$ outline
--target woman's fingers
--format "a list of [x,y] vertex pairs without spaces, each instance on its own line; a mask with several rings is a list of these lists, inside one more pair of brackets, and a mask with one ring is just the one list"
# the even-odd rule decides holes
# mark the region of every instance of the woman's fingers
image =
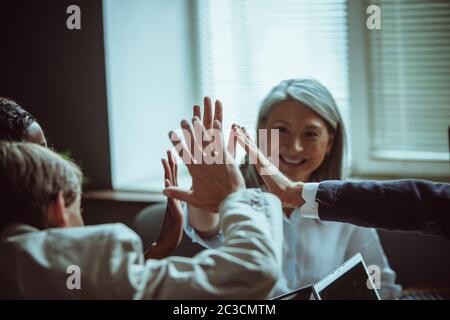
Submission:
[[224,150],[224,143],[223,139],[222,126],[220,121],[216,119],[213,124],[213,126],[215,134],[214,139],[215,145],[218,150]]
[[204,97],[204,108],[203,123],[204,127],[208,130],[212,128],[213,124],[212,107],[212,105],[210,97]]
[[214,130],[211,130],[207,131],[207,130],[202,124],[202,123],[199,118],[195,117],[194,117],[192,122],[194,127],[195,143],[196,141],[198,149],[197,152],[200,152],[200,155],[197,160],[200,162],[201,159],[202,161],[205,155],[204,153],[208,145],[212,142],[210,134],[212,134]]
[[229,136],[227,144],[227,150],[230,155],[235,159],[236,155],[236,151],[238,140],[237,142],[238,137],[237,139],[236,125],[234,124],[233,123]]
[[194,133],[193,135],[192,129],[188,122],[184,119],[183,119],[180,124],[181,126],[183,135],[185,140],[186,146],[192,155],[194,156],[194,146],[195,144],[193,143],[194,137]]
[[248,139],[252,141],[249,133],[245,127],[241,127],[242,132],[243,132]]
[[[168,200],[168,205],[170,209],[172,216],[179,217],[180,215],[183,216],[182,213],[181,207],[178,200],[169,197]],[[174,187],[174,185],[167,179],[165,179],[165,188]]]
[[193,191],[191,190],[187,190],[177,187],[173,186],[169,186],[163,190],[164,195],[168,197],[187,202],[187,203],[192,204],[193,195]]
[[169,181],[172,182],[173,182],[172,173],[169,164],[166,159],[161,159],[164,169],[164,179]]
[[259,150],[257,146],[254,142],[250,136],[250,135],[247,130],[243,127],[237,126],[238,127],[237,131],[240,136],[245,140],[249,147],[251,147],[254,151]]
[[175,132],[171,131],[170,133],[169,131],[169,137],[177,152],[182,160],[186,165],[189,170],[190,166],[190,165],[194,163],[194,160],[192,155],[189,150],[185,147],[181,140]]
[[244,133],[240,128],[238,125],[235,130],[238,143],[243,147],[246,153],[250,156],[258,157],[257,147],[252,144],[250,139]]
[[170,170],[171,175],[171,179],[170,180],[172,184],[176,185],[176,181],[177,179],[175,170],[176,164],[174,161],[176,161],[171,151],[169,149],[167,152],[167,158],[168,166]]
[[[194,163],[198,163],[201,159],[202,155],[202,148],[199,144],[199,141],[201,141],[201,137],[198,137],[199,133],[198,124],[196,126],[193,130],[191,126],[184,118],[181,123],[181,126],[183,130],[183,134],[185,138],[186,143],[189,149],[190,150],[194,160]],[[195,117],[193,118],[199,120],[197,119],[199,118]]]
[[193,108],[193,117],[195,117],[195,116],[199,118],[199,119],[203,118],[201,116],[201,109],[199,105],[194,105]]
[[169,150],[168,149],[167,153],[169,161],[169,165],[171,168],[172,177],[172,181],[175,186],[178,186],[178,175],[177,177],[178,171],[178,167],[176,158],[174,154]]
[[222,104],[220,100],[216,100],[215,103],[214,121],[217,120],[221,123],[223,122],[223,108]]
[[259,150],[257,146],[250,137],[247,131],[242,129],[241,127],[237,126],[237,134],[238,142],[244,149],[250,158],[250,163],[256,164],[258,171],[263,167],[266,167],[272,165],[269,159]]

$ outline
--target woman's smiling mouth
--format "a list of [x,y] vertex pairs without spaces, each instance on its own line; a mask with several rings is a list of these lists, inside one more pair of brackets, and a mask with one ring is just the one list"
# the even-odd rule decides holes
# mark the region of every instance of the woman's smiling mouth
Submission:
[[305,158],[291,158],[280,154],[280,156],[279,157],[282,163],[291,166],[299,166],[305,164],[308,160]]

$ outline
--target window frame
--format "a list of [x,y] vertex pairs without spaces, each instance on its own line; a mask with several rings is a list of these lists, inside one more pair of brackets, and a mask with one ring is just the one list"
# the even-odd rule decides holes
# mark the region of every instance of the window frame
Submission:
[[359,177],[384,176],[406,178],[450,178],[450,152],[448,159],[434,159],[425,156],[420,159],[414,159],[410,157],[374,155],[371,149],[370,110],[369,92],[370,85],[368,53],[369,45],[368,32],[376,32],[367,29],[366,24],[367,15],[366,11],[367,1],[348,0],[348,13],[349,65],[349,95],[350,115],[352,130],[352,163],[350,167],[350,175]]

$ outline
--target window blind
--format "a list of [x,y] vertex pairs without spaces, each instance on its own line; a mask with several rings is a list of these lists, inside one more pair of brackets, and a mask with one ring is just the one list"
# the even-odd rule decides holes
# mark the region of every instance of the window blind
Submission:
[[347,4],[345,0],[245,0],[209,1],[201,0],[195,2],[197,68],[199,77],[200,93],[222,99],[224,103],[225,113],[224,125],[228,128],[232,122],[236,122],[248,128],[255,128],[259,107],[266,94],[283,79],[312,77],[322,82],[331,92],[335,98],[349,130],[348,48],[347,15]]
[[381,9],[381,29],[368,31],[369,54],[368,58],[370,90],[370,132],[372,156],[376,158],[426,160],[448,160],[448,127],[450,123],[450,2],[433,0],[425,1],[405,0],[399,1],[378,0],[366,2],[369,4],[378,4]]

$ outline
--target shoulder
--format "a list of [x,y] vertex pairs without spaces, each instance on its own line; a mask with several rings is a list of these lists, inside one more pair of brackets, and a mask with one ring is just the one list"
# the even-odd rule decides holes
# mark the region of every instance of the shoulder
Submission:
[[101,245],[105,245],[109,243],[113,243],[117,244],[122,243],[128,243],[134,245],[140,245],[141,240],[137,234],[128,227],[120,223],[114,223],[110,224],[104,224],[70,228],[58,228],[46,230],[48,240],[52,241],[60,240],[67,243],[76,243],[76,242],[89,244],[94,247]]

